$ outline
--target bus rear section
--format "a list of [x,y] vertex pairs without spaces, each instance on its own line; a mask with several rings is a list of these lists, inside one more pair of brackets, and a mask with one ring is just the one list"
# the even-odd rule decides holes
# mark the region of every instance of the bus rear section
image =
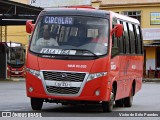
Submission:
[[[58,103],[62,103],[63,105],[72,104],[101,104],[103,112],[108,112],[112,111],[115,101],[124,99],[125,103],[130,101],[133,94],[139,90],[141,86],[137,86],[136,79],[134,83],[134,78],[127,76],[126,80],[130,79],[128,86],[125,90],[125,92],[121,93],[119,81],[120,77],[121,70],[125,68],[119,68],[120,62],[120,57],[119,52],[115,52],[112,56],[113,36],[117,37],[118,39],[123,36],[123,26],[120,22],[112,26],[112,15],[113,13],[105,11],[93,9],[85,8],[56,8],[42,11],[39,16],[36,23],[33,32],[32,30],[34,25],[29,20],[26,24],[26,31],[32,34],[29,47],[27,54],[26,69],[26,84],[27,96],[31,98],[31,105],[33,110],[42,110],[43,102]],[[134,88],[131,84],[135,84]]]
[[21,43],[8,42],[6,43],[7,57],[7,77],[24,77],[25,73],[25,69],[24,71],[25,65],[25,50]]

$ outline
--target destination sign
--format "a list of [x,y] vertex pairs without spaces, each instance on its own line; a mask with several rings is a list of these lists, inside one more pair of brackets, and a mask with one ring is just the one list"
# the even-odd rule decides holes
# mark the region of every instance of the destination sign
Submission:
[[49,24],[73,24],[73,18],[71,17],[63,17],[59,16],[61,17],[53,16],[45,16],[44,19],[44,23]]
[[40,53],[47,54],[54,54],[67,55],[75,55],[76,53],[76,51],[74,50],[70,50],[56,49],[46,48],[42,48],[42,51],[41,49]]
[[6,44],[10,47],[20,47],[21,45],[21,43],[11,43],[9,42]]

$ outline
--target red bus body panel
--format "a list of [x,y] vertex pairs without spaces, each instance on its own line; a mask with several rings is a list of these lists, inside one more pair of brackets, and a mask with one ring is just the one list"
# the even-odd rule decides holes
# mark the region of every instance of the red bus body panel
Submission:
[[113,71],[112,68],[111,70],[110,79],[114,81],[113,79],[115,79],[117,82],[117,87],[116,100],[127,97],[130,95],[130,91],[132,87],[132,86],[134,79],[136,84],[135,89],[135,93],[139,91],[141,89],[142,85],[142,81],[143,67],[143,56],[125,56],[121,55],[116,57],[111,60],[111,67],[113,66],[116,66],[116,68],[114,67]]
[[[27,84],[27,89],[32,86],[34,89],[35,90],[31,93],[27,91],[27,95],[30,97],[47,98],[51,98],[65,100],[80,100],[99,101],[104,101],[109,98],[109,94],[106,94],[107,88],[108,90],[107,83],[108,83],[107,80],[108,80],[107,76],[95,79],[85,83],[85,85],[80,95],[75,97],[76,96],[58,96],[54,95],[54,96],[47,95],[47,94],[42,83],[42,81],[31,74],[27,72],[26,74]],[[106,69],[106,68],[110,68],[106,61],[108,61],[109,60],[105,57],[97,60],[75,60],[56,60],[43,58],[39,58],[30,54],[28,54],[27,58],[32,58],[27,61],[26,65],[28,68],[32,68],[36,70],[45,70],[64,71],[85,72],[92,73],[96,73],[107,70]],[[101,95],[99,96],[95,96],[95,91],[99,89],[101,93]],[[84,68],[77,68],[76,65],[85,65],[88,67]],[[68,67],[68,65],[75,65],[75,67]],[[29,63],[31,62],[32,64]]]

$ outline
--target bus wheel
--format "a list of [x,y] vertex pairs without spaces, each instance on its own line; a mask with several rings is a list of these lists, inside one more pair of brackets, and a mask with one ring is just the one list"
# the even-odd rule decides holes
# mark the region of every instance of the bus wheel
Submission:
[[115,101],[116,108],[117,107],[123,107],[124,103],[123,99],[122,99]]
[[31,106],[33,110],[41,110],[43,103],[44,100],[39,98],[31,98]]
[[70,105],[67,103],[60,103],[63,105]]
[[114,103],[115,96],[114,91],[114,89],[112,89],[110,97],[110,101],[106,101],[108,102],[104,101],[102,103],[103,112],[112,112]]
[[133,86],[130,93],[130,96],[126,98],[124,98],[124,106],[127,107],[131,107],[133,103]]

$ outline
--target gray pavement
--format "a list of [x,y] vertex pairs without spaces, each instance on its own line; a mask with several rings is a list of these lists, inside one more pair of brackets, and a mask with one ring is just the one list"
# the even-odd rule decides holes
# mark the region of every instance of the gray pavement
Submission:
[[143,78],[143,82],[160,82],[160,78]]
[[[130,108],[114,107],[113,112],[111,113],[103,113],[102,110],[101,106],[97,105],[89,106],[63,106],[60,104],[44,103],[42,110],[43,111],[32,111],[30,104],[30,100],[26,95],[25,80],[20,79],[19,81],[0,81],[0,111],[6,111],[6,112],[10,111],[25,112],[25,111],[43,113],[41,114],[47,116],[51,116],[52,117],[38,118],[33,118],[39,120],[45,119],[60,120],[82,120],[80,119],[87,120],[116,120],[160,120],[160,117],[120,117],[116,117],[116,113],[114,117],[114,113],[118,112],[121,113],[125,113],[126,111],[139,113],[145,111],[150,111],[154,113],[156,112],[154,111],[160,111],[160,83],[158,82],[143,82],[142,88],[140,92],[135,95],[134,98],[133,106]],[[11,118],[15,120],[24,119],[26,118]],[[8,118],[3,118],[3,120],[8,120]],[[108,117],[111,115],[113,117]]]
[[[0,81],[0,111],[32,111],[30,104],[30,100],[26,95],[25,80],[22,80],[18,81]],[[130,108],[114,107],[112,114],[113,113],[118,112],[131,111],[129,112],[136,111],[160,111],[160,83],[158,82],[143,82],[142,89],[141,91],[134,96],[134,99],[133,106]],[[98,116],[105,117],[111,114],[111,113],[107,114],[102,112],[102,109],[100,105],[87,106],[83,105],[79,106],[63,106],[60,104],[48,103],[44,103],[42,110],[43,111],[37,111],[35,112],[40,112],[45,113],[45,114],[50,116],[51,115],[57,117],[61,117],[66,116],[64,117],[70,116],[79,117],[83,116],[92,117],[100,117]]]

